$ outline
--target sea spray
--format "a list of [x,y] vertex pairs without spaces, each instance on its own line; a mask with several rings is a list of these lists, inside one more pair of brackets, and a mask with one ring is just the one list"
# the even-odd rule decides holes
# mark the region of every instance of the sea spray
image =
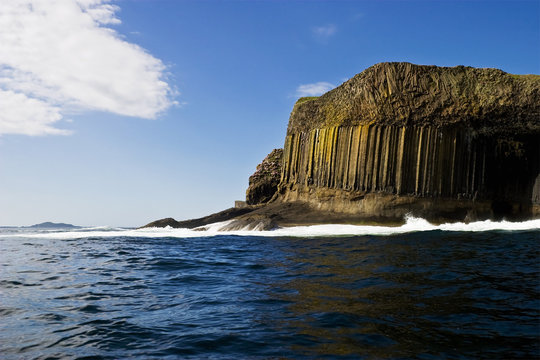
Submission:
[[459,222],[455,223],[445,223],[438,225],[432,224],[424,219],[408,216],[402,226],[351,225],[339,224],[330,224],[279,228],[268,231],[249,230],[221,231],[229,222],[228,221],[211,224],[198,229],[167,228],[156,228],[126,229],[101,227],[82,229],[71,231],[22,232],[15,234],[0,234],[0,237],[19,237],[42,238],[75,239],[90,236],[98,238],[123,237],[154,238],[164,237],[183,238],[206,237],[221,235],[278,237],[279,236],[306,237],[364,235],[382,236],[398,234],[433,231],[463,232],[540,230],[540,219],[518,222],[502,221],[498,222],[490,220],[466,223]]

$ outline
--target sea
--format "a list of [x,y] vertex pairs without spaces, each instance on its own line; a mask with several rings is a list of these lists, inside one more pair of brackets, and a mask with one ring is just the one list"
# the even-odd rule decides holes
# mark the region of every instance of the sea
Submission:
[[0,228],[0,359],[536,359],[540,358],[540,220],[517,223],[492,221],[432,225],[422,219],[408,218],[406,224],[398,227],[329,225],[298,227],[264,231],[220,232],[218,224],[201,231],[168,228],[132,229],[103,227],[59,230],[19,228]]

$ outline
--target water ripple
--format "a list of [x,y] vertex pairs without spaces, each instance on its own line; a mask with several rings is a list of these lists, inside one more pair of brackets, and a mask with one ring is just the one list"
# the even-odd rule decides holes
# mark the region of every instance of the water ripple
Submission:
[[6,359],[210,358],[389,359],[401,358],[440,359],[539,358],[540,278],[538,236],[537,231],[468,233],[433,231],[389,236],[323,237],[310,238],[230,236],[222,235],[209,238],[94,236],[89,232],[77,239],[46,237],[0,237],[2,252],[0,290],[0,354]]

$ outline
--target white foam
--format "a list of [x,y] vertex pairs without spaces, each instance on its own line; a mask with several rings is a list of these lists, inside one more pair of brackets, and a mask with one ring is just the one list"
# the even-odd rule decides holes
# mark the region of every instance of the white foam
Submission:
[[100,227],[89,229],[80,229],[72,231],[34,233],[0,234],[0,237],[21,237],[42,238],[73,239],[90,237],[108,238],[119,237],[159,238],[164,237],[184,238],[203,237],[208,237],[220,235],[254,236],[269,236],[273,237],[280,236],[306,237],[327,236],[366,235],[388,235],[439,230],[451,232],[511,231],[540,230],[540,219],[521,222],[511,222],[507,221],[495,222],[490,220],[468,223],[448,223],[437,225],[432,224],[421,218],[407,217],[406,223],[400,226],[374,226],[334,224],[290,227],[277,229],[269,231],[247,230],[225,231],[219,230],[229,223],[228,221],[207,225],[197,229],[155,228],[131,229]]

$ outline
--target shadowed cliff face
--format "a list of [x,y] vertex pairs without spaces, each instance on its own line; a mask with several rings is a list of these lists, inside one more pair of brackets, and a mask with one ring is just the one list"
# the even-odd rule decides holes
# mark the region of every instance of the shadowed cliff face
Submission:
[[249,179],[249,186],[246,192],[246,200],[247,204],[252,205],[262,204],[267,202],[272,199],[277,190],[280,180],[280,176],[282,168],[282,161],[283,149],[274,149],[257,167],[256,171]]
[[[475,203],[488,202],[482,211],[495,215],[515,212],[525,214],[532,211],[532,205],[538,204],[540,161],[540,137],[536,135],[522,135],[506,138],[479,135],[470,129],[422,127],[369,126],[333,127],[286,135],[282,179],[280,190],[282,201],[300,200],[319,204],[326,203],[345,212],[356,212],[360,202],[367,193],[390,194],[401,196],[432,198],[448,198]],[[324,193],[321,189],[334,189],[338,191]]]
[[428,217],[435,214],[442,218],[497,218],[508,216],[526,217],[539,215],[540,190],[540,76],[533,75],[519,76],[508,74],[496,69],[478,69],[467,67],[443,68],[402,63],[384,63],[375,65],[321,97],[297,102],[291,114],[284,149],[283,167],[278,202],[302,201],[321,209],[366,215],[399,217],[409,212]]

